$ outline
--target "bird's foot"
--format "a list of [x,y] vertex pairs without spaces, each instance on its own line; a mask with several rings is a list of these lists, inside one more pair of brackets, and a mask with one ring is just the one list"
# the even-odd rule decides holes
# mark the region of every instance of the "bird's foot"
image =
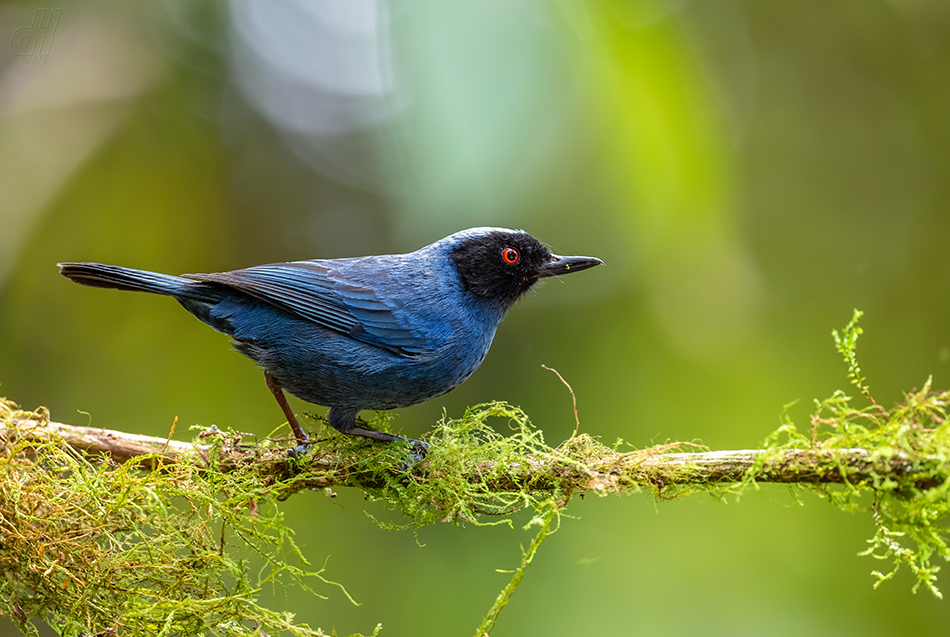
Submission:
[[409,472],[419,463],[426,458],[430,445],[425,442],[409,438],[396,437],[401,442],[410,443],[411,447],[411,451],[407,455],[406,460],[400,461],[399,466],[401,471],[405,472]]
[[304,430],[297,425],[295,428],[295,436],[298,444],[289,450],[288,449],[287,458],[291,461],[303,456],[311,449],[312,445],[311,439]]
[[312,448],[312,443],[308,440],[307,440],[295,446],[288,451],[287,454],[288,459],[295,459],[304,455]]
[[411,444],[412,451],[409,453],[409,457],[412,461],[412,464],[422,461],[426,456],[430,447],[430,445],[426,442],[409,438],[398,438],[400,440]]
[[425,442],[388,433],[359,427],[352,427],[344,433],[352,435],[363,437],[385,443],[402,442],[409,443],[412,449],[409,456],[414,463],[424,459],[430,446],[429,444]]

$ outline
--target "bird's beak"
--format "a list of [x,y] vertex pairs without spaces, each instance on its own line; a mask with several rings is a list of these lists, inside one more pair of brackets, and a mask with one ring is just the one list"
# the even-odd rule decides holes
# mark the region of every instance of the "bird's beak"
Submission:
[[593,257],[579,256],[564,256],[552,255],[552,258],[539,269],[539,278],[561,275],[581,271],[595,266],[605,264],[602,260]]

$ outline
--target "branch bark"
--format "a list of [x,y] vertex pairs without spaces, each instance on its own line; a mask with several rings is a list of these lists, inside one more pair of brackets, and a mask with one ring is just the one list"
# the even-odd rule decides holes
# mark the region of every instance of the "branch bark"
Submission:
[[[499,471],[498,462],[483,462],[468,468],[467,478],[497,492],[530,489],[537,492],[559,490],[573,494],[591,491],[606,494],[649,488],[661,494],[668,488],[741,482],[753,469],[755,481],[776,483],[876,485],[887,479],[907,487],[930,488],[950,479],[950,468],[937,457],[913,457],[901,452],[884,453],[859,448],[701,451],[689,453],[670,452],[671,444],[623,453],[607,450],[580,463],[570,452],[572,447],[581,447],[584,435],[567,441],[554,453],[541,458],[528,457]],[[92,454],[105,454],[118,464],[141,456],[143,467],[152,468],[160,463],[177,463],[188,457],[200,468],[211,467],[212,455],[218,472],[251,466],[264,477],[285,477],[288,471],[286,449],[246,444],[233,435],[228,439],[215,430],[207,436],[222,436],[215,445],[202,445],[99,428],[75,426],[33,418],[8,421],[12,426],[0,427],[0,441],[16,436],[35,442],[45,442],[57,435],[72,447]],[[304,466],[296,466],[293,490],[346,486],[379,487],[383,481],[379,474],[355,470],[351,461],[339,454],[318,451]],[[427,463],[420,462],[411,469],[415,473],[427,473]]]

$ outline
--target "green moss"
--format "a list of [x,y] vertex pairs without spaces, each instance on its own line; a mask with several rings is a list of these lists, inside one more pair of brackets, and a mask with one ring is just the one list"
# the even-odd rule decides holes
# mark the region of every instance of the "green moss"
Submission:
[[[946,523],[950,507],[950,426],[947,422],[947,407],[950,403],[950,391],[933,391],[929,378],[920,389],[907,394],[903,401],[889,409],[882,408],[874,399],[857,362],[856,343],[863,330],[857,324],[862,312],[855,310],[853,318],[841,334],[833,330],[833,338],[848,367],[848,377],[866,401],[863,405],[839,389],[828,399],[818,401],[807,434],[799,431],[785,413],[782,426],[765,440],[762,447],[776,454],[792,449],[829,450],[829,465],[839,462],[833,452],[849,449],[866,449],[869,469],[866,476],[848,478],[842,485],[826,484],[804,485],[844,511],[871,514],[877,531],[861,554],[891,564],[885,571],[874,570],[875,587],[893,577],[902,566],[908,568],[916,578],[914,592],[924,586],[940,599],[942,595],[935,583],[941,566],[934,562],[950,560]],[[749,472],[748,482],[753,483],[761,466]],[[837,464],[837,469],[846,474],[848,468]],[[899,466],[901,471],[887,470]]]
[[[247,445],[247,462],[226,461],[225,446],[240,437],[232,431],[216,436],[210,464],[196,455],[171,464],[151,455],[153,471],[141,470],[141,457],[120,465],[79,452],[55,436],[37,443],[17,428],[44,423],[47,414],[21,412],[8,400],[0,403],[0,561],[0,613],[10,617],[26,635],[37,634],[27,617],[40,616],[66,636],[114,630],[123,636],[196,634],[235,635],[284,634],[315,637],[323,632],[295,622],[292,614],[269,610],[260,604],[261,593],[285,585],[300,586],[315,595],[346,592],[309,564],[296,545],[279,509],[280,499],[318,484],[350,484],[362,489],[368,499],[390,503],[398,522],[376,522],[388,528],[416,528],[436,522],[513,525],[511,514],[529,507],[540,530],[478,630],[489,633],[564,506],[576,492],[631,493],[648,487],[663,499],[700,491],[719,497],[757,487],[762,480],[796,481],[845,511],[867,513],[877,527],[864,554],[889,563],[889,569],[874,572],[877,586],[905,567],[937,597],[938,561],[950,559],[945,523],[950,507],[950,426],[946,423],[950,392],[932,391],[930,381],[889,410],[877,405],[858,366],[855,350],[860,331],[857,312],[842,334],[833,334],[851,380],[863,396],[862,404],[840,390],[817,405],[809,427],[800,432],[785,409],[781,425],[757,451],[722,452],[692,455],[697,446],[677,442],[623,454],[581,434],[553,449],[521,410],[501,402],[472,407],[459,419],[443,418],[426,438],[431,447],[425,459],[414,458],[409,444],[382,445],[331,434],[287,472],[282,442],[267,440]],[[730,455],[756,458],[746,469],[729,468]],[[379,415],[369,426],[388,429],[389,416]],[[857,448],[860,467],[842,460]],[[704,466],[692,459],[706,455]]]
[[6,400],[0,406],[7,435],[0,451],[0,567],[6,575],[0,583],[0,607],[27,635],[37,634],[26,616],[40,616],[63,635],[96,634],[143,635],[260,635],[260,625],[273,632],[305,637],[324,634],[294,621],[293,614],[268,610],[257,602],[263,590],[289,581],[317,595],[332,584],[310,566],[293,541],[293,531],[285,525],[271,485],[258,481],[252,472],[200,470],[189,464],[167,464],[154,471],[142,471],[134,461],[118,465],[82,454],[55,437],[46,442],[29,442],[15,434],[14,420],[30,416],[44,420],[45,414],[19,412]]
[[[460,420],[442,419],[428,438],[432,446],[425,460],[413,459],[409,445],[381,445],[343,436],[328,436],[289,472],[274,472],[272,462],[228,463],[221,447],[212,447],[210,467],[198,457],[165,464],[159,454],[150,457],[153,471],[141,470],[143,456],[120,465],[79,452],[56,436],[42,443],[15,434],[25,422],[44,424],[45,412],[26,413],[5,400],[0,408],[6,439],[0,451],[0,522],[4,531],[0,551],[0,566],[8,575],[0,585],[0,612],[14,619],[25,634],[36,634],[26,616],[40,616],[65,636],[114,629],[122,635],[258,635],[261,626],[270,634],[323,635],[321,631],[294,622],[292,614],[267,610],[258,601],[264,589],[286,585],[301,586],[316,596],[341,587],[310,566],[295,544],[278,506],[281,499],[310,486],[315,478],[332,482],[340,476],[362,489],[368,499],[389,502],[406,522],[381,526],[405,528],[446,521],[456,524],[513,524],[508,514],[532,506],[545,521],[541,532],[486,620],[491,627],[518,584],[558,510],[570,497],[570,487],[556,476],[533,474],[536,465],[558,458],[559,466],[580,465],[581,461],[547,445],[522,411],[500,402],[470,408]],[[259,460],[277,448],[282,458],[285,443],[266,440],[247,446]],[[233,431],[197,441],[222,445],[239,437]],[[587,436],[576,438],[569,448],[582,451],[596,446]],[[387,416],[379,415],[371,427],[388,428]],[[511,428],[509,436],[496,433],[490,422]]]
[[[545,443],[542,431],[534,428],[523,411],[501,401],[470,407],[460,419],[443,418],[426,437],[431,446],[424,462],[424,471],[384,473],[381,486],[362,486],[367,498],[390,503],[400,511],[406,522],[402,527],[419,527],[437,522],[512,525],[511,520],[505,516],[525,508],[543,509],[551,501],[565,502],[570,498],[571,482],[536,470],[540,466],[582,467],[584,449],[574,445],[569,448],[552,448]],[[371,447],[371,453],[359,453],[355,474],[377,473],[380,461],[387,467],[404,458],[405,451],[357,442],[360,447]],[[584,436],[585,444],[593,454],[603,447]],[[500,435],[490,424],[493,418],[501,428],[508,427],[509,435]],[[388,416],[382,414],[371,424],[375,427],[385,426]]]

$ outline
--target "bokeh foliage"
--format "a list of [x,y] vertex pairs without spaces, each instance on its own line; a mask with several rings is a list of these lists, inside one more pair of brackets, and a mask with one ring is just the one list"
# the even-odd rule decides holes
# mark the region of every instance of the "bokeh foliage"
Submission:
[[[575,387],[584,432],[641,446],[670,439],[699,441],[716,449],[744,447],[773,427],[784,403],[795,422],[807,419],[809,401],[840,388],[841,362],[827,344],[827,330],[860,306],[874,338],[863,345],[861,365],[884,409],[903,400],[907,388],[932,373],[935,388],[950,385],[950,295],[946,237],[950,235],[950,7],[944,0],[795,2],[415,2],[381,16],[392,50],[391,119],[372,129],[327,138],[318,147],[353,170],[332,173],[302,145],[302,134],[271,122],[237,78],[251,60],[240,3],[101,1],[66,2],[47,65],[22,65],[4,46],[0,82],[0,392],[28,405],[46,404],[63,421],[162,435],[176,415],[185,425],[218,423],[265,436],[282,420],[257,370],[168,300],[82,289],[56,276],[57,260],[98,260],[171,272],[212,271],[282,260],[411,250],[462,227],[491,224],[526,228],[560,252],[596,255],[608,263],[594,275],[545,287],[513,309],[481,370],[451,395],[401,412],[396,428],[416,437],[445,413],[458,418],[467,406],[498,398],[525,409],[553,443],[568,438],[575,426],[568,393],[540,364],[556,367]],[[765,487],[735,507],[697,497],[657,506],[642,497],[614,507],[587,500],[573,504],[583,523],[548,540],[495,635],[619,632],[634,624],[647,634],[746,634],[767,625],[777,634],[937,635],[950,619],[944,602],[910,592],[912,577],[871,592],[861,551],[875,527],[864,515],[842,516],[831,507],[801,506],[781,489]],[[286,606],[313,625],[331,623],[343,634],[373,632],[365,617],[425,634],[452,634],[475,624],[507,577],[490,571],[519,560],[507,529],[432,526],[413,534],[381,532],[362,512],[389,520],[380,505],[343,492],[330,503],[317,494],[288,500],[284,511],[305,556],[347,587],[364,605],[289,597]],[[312,54],[303,13],[287,15],[276,2],[267,13],[280,21],[271,51],[306,68],[340,56]],[[0,9],[0,36],[30,23],[36,3],[14,1]],[[441,574],[450,566],[459,583],[447,587]],[[683,598],[692,600],[694,613],[681,613]]]

